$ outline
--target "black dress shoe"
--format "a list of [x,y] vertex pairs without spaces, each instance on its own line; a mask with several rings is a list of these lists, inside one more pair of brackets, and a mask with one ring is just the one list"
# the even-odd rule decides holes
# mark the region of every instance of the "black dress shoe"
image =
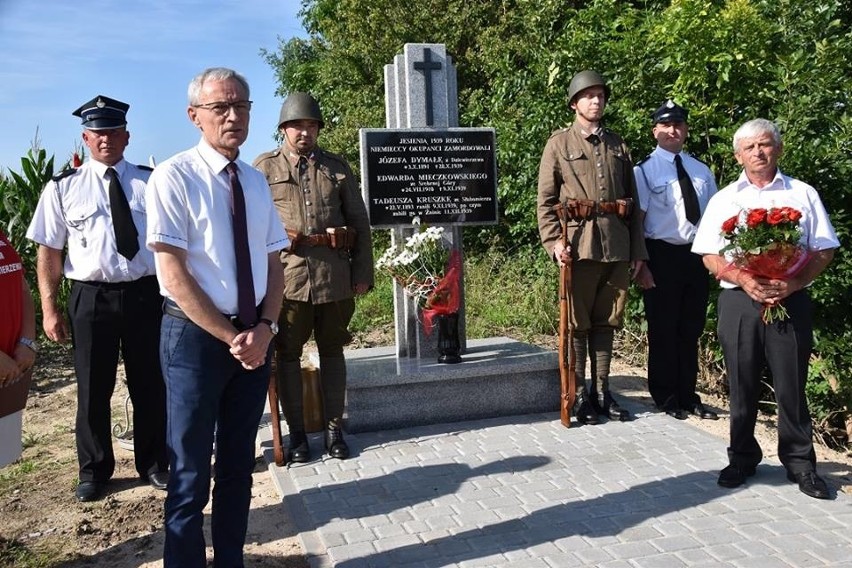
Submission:
[[611,394],[609,390],[602,392],[600,406],[601,410],[600,413],[612,420],[625,421],[629,420],[629,412],[621,407]]
[[685,420],[688,418],[688,414],[685,410],[678,408],[669,407],[660,409],[668,415],[678,420]]
[[330,457],[343,460],[348,458],[350,455],[349,447],[344,440],[342,431],[337,420],[332,420],[329,423],[325,433],[325,447]]
[[80,482],[76,489],[76,496],[79,502],[89,502],[98,500],[102,498],[104,493],[105,485],[104,483],[93,481],[83,481],[85,482]]
[[588,425],[594,425],[598,424],[598,414],[585,389],[577,393],[573,410],[573,414],[581,424]]
[[169,477],[169,473],[166,471],[161,471],[150,473],[147,477],[148,483],[154,488],[160,490],[166,490],[167,488]]
[[809,471],[797,473],[793,473],[788,471],[787,476],[788,480],[797,483],[801,492],[811,497],[819,499],[830,499],[830,494],[827,486],[824,480],[817,475],[814,471]]
[[305,432],[303,431],[292,431],[289,436],[288,454],[287,461],[295,463],[307,463],[310,459],[310,450]]
[[717,482],[720,486],[728,488],[735,488],[744,484],[747,477],[753,476],[757,469],[753,466],[751,467],[741,466],[734,464],[730,464],[721,471]]
[[700,402],[693,405],[691,411],[692,414],[702,419],[709,420],[717,420],[718,416],[715,412],[708,410]]

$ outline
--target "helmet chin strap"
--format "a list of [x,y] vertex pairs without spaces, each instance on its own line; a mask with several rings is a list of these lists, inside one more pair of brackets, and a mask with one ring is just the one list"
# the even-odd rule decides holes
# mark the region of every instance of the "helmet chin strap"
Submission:
[[299,155],[309,157],[312,152],[313,152],[313,148],[306,152],[300,151],[294,143],[290,139],[287,134],[286,129],[284,129],[283,134],[286,141],[287,148],[290,153]]

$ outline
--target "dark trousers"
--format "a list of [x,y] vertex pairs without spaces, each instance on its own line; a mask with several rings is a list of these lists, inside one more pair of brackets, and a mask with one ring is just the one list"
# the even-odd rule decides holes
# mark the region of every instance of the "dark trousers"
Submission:
[[790,472],[814,471],[816,459],[812,441],[812,425],[805,394],[808,364],[812,346],[812,307],[806,291],[798,291],[785,299],[784,304],[791,317],[787,320],[766,325],[761,318],[761,304],[754,301],[741,289],[722,290],[718,303],[718,334],[723,350],[730,391],[730,407],[731,411],[729,459],[730,463],[748,467],[757,465],[762,460],[762,452],[754,436],[763,372],[766,367],[771,371],[778,414],[778,452],[780,460]]
[[709,292],[709,276],[700,256],[690,252],[691,245],[674,245],[661,240],[646,239],[646,245],[649,255],[648,265],[657,286],[643,292],[645,310],[648,327],[648,376],[649,392],[658,407],[668,409],[689,409],[701,400],[696,393],[696,383],[698,371],[698,349],[699,339],[704,329]]
[[243,567],[243,554],[251,497],[252,475],[255,465],[257,429],[263,412],[270,374],[269,355],[265,366],[251,371],[244,369],[229,351],[229,346],[188,320],[167,314],[162,317],[161,354],[167,394],[170,477],[165,505],[165,524],[164,567],[206,567],[205,542],[203,532],[203,510],[210,498],[211,462],[215,436],[215,459],[211,530],[215,567]]
[[129,393],[133,404],[133,434],[135,466],[140,477],[145,478],[150,473],[166,470],[168,464],[165,445],[165,393],[159,358],[159,334],[162,301],[156,278],[152,276],[127,283],[114,284],[73,282],[69,302],[69,313],[72,331],[75,368],[78,386],[76,428],[75,432],[80,481],[108,481],[114,473],[115,460],[113,451],[110,402],[114,391],[119,353],[123,357]]
[[306,342],[314,335],[320,360],[320,379],[325,421],[342,417],[345,405],[346,372],[343,348],[353,338],[347,328],[354,313],[355,301],[351,299],[319,304],[284,299],[279,320],[279,332],[275,338],[277,354],[277,380],[280,398],[287,423],[291,432],[304,430],[303,389],[299,362]]

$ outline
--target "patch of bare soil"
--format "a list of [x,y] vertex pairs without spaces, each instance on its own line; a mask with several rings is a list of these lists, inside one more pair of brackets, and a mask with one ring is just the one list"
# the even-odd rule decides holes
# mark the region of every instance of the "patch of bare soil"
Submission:
[[[128,568],[162,566],[164,493],[139,482],[134,466],[132,451],[119,442],[115,442],[116,470],[105,498],[94,503],[78,503],[74,493],[77,482],[77,466],[74,436],[76,405],[76,388],[69,348],[53,348],[40,356],[23,421],[25,449],[21,460],[0,470],[0,567],[25,566],[79,568],[93,566]],[[308,565],[292,524],[288,517],[263,459],[259,457],[255,470],[246,551],[246,564],[257,567],[304,568]],[[125,407],[126,387],[120,377],[113,400],[113,422],[119,430],[126,427]],[[204,527],[209,530],[209,505]],[[208,548],[208,557],[212,559],[212,549]]]
[[[79,568],[93,566],[107,566],[114,568],[156,567],[162,565],[164,493],[137,482],[132,452],[115,443],[117,469],[107,497],[95,503],[79,504],[74,496],[77,468],[73,433],[76,408],[76,387],[68,348],[53,348],[40,358],[24,419],[25,448],[22,460],[0,470],[0,567],[25,566]],[[255,473],[246,552],[247,565],[263,568],[302,568],[308,565],[294,529],[263,460],[259,457]],[[837,490],[852,493],[852,456],[817,445],[818,469]],[[652,407],[643,370],[615,362],[613,388],[624,396]],[[728,435],[727,404],[721,397],[704,394],[704,403],[721,413],[718,422],[689,417],[690,423],[725,440]],[[773,417],[762,417],[758,424],[757,435],[766,457],[776,457],[777,436]],[[388,344],[392,339],[393,329],[383,329],[356,337],[349,348],[362,348]],[[113,401],[113,422],[125,427],[124,403],[126,391],[123,381],[119,379]],[[543,337],[533,341],[543,347],[555,349],[556,343],[553,337]],[[720,470],[725,464],[726,456],[719,454]]]

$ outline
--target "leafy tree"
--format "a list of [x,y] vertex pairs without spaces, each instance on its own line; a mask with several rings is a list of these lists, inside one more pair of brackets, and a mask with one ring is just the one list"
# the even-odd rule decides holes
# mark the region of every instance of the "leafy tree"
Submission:
[[[384,126],[383,68],[409,42],[443,43],[458,67],[460,122],[463,126],[494,126],[497,134],[501,221],[498,227],[467,229],[472,257],[490,246],[516,252],[538,247],[534,208],[539,157],[549,133],[572,122],[565,95],[572,74],[587,67],[603,72],[613,92],[607,110],[607,125],[627,139],[637,160],[652,150],[650,113],[669,96],[690,109],[690,151],[709,163],[722,186],[740,174],[731,147],[733,131],[746,120],[763,116],[779,123],[786,143],[780,166],[786,173],[809,182],[819,190],[842,241],[848,243],[852,227],[849,203],[852,193],[847,181],[852,173],[852,120],[849,97],[852,85],[852,5],[838,0],[684,0],[658,1],[574,0],[437,0],[428,4],[397,0],[302,0],[302,18],[309,37],[282,42],[277,52],[265,54],[280,82],[280,94],[299,89],[318,95],[327,119],[322,143],[358,163],[357,129]],[[837,409],[852,408],[852,358],[844,347],[850,343],[852,256],[841,247],[829,269],[810,289],[817,306],[816,358],[809,393],[817,419],[831,420]],[[706,338],[711,359],[718,360],[714,345],[715,307],[710,307]],[[638,295],[633,295],[630,312],[639,326]]]

